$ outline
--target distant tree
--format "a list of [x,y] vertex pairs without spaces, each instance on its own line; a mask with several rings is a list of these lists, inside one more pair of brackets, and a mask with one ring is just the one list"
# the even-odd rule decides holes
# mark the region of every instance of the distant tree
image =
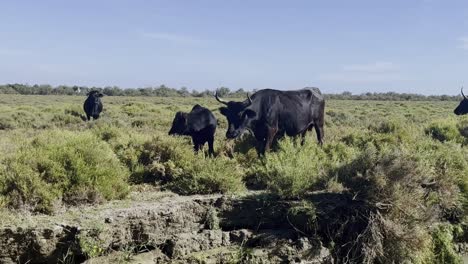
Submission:
[[[108,86],[103,88],[99,87],[73,86],[62,85],[54,87],[46,84],[42,85],[38,85],[20,84],[19,83],[0,85],[0,94],[44,95],[76,95],[78,91],[82,91],[78,94],[85,95],[91,90],[95,90],[100,91],[109,96],[148,96],[171,97],[189,96],[196,97],[208,97],[214,95],[214,91],[206,90],[201,92],[194,90],[191,93],[185,86],[178,89],[168,87],[164,85],[155,88],[151,87],[137,88],[131,88],[123,89],[116,86]],[[354,95],[350,91],[346,91],[339,94],[324,94],[325,99],[344,100],[381,100],[404,101],[456,101],[460,100],[459,95],[455,96],[443,95],[432,95],[428,96],[417,94],[389,92],[383,93],[368,92]],[[223,97],[245,98],[247,92],[241,88],[232,93],[228,87],[220,87],[217,92]],[[255,89],[248,93],[252,94],[256,92]]]
[[51,94],[53,89],[52,86],[48,85],[41,85],[35,88],[36,89],[35,94],[43,95],[47,95]]
[[180,96],[186,97],[190,96],[190,92],[188,91],[187,87],[184,86],[182,87],[177,91]]
[[148,87],[144,88],[139,88],[138,90],[140,93],[140,95],[145,96],[149,96],[153,95],[153,92],[155,92],[153,88],[151,87]]
[[217,89],[218,95],[221,97],[225,97],[229,95],[230,93],[230,89],[226,87],[221,87]]
[[122,89],[116,86],[111,86],[113,87],[105,87],[103,90],[103,94],[107,95],[108,96],[120,96],[124,95],[124,93]]
[[197,93],[193,94],[193,96],[198,97],[209,97],[214,95],[215,94],[211,91],[207,89],[202,92]]

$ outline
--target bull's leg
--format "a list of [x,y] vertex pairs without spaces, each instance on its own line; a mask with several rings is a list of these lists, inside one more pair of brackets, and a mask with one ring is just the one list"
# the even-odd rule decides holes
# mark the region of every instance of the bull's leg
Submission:
[[264,152],[266,152],[270,150],[272,143],[275,138],[276,134],[278,130],[277,128],[268,128],[267,135],[265,143]]
[[194,150],[197,154],[198,152],[201,148],[201,145],[199,144],[194,144]]
[[214,157],[214,138],[212,135],[208,140],[209,151],[209,155],[213,157]]
[[264,155],[265,151],[265,140],[257,140],[256,148],[258,156],[260,157]]
[[321,145],[323,145],[323,140],[324,134],[323,123],[322,125],[316,124],[315,127],[315,129],[317,137],[318,143]]
[[194,145],[194,150],[197,154],[200,149],[201,147],[200,141],[199,143],[199,140],[194,137],[192,137],[192,141]]
[[87,121],[90,121],[91,116],[87,114],[86,115]]

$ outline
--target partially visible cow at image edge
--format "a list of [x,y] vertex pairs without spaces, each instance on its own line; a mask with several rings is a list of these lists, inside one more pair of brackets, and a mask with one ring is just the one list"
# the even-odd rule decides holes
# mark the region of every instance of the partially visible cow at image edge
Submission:
[[458,115],[464,115],[468,113],[468,98],[464,95],[463,90],[463,86],[461,89],[461,94],[463,97],[462,101],[460,103],[456,109],[454,111],[455,114]]

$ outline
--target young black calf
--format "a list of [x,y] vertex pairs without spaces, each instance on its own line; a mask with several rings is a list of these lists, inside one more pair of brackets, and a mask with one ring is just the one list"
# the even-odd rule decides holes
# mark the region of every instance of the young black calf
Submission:
[[217,121],[215,117],[212,112],[208,109],[201,106],[197,104],[192,109],[190,113],[178,112],[176,114],[171,128],[168,135],[187,135],[191,136],[194,146],[195,151],[198,152],[206,142],[208,142],[209,150],[209,155],[214,155],[214,147],[213,149],[214,136],[216,129],[217,125]]

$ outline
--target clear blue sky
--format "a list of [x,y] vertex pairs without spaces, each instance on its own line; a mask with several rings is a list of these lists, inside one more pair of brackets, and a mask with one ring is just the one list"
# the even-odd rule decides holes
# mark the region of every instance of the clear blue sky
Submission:
[[327,93],[350,91],[354,93],[391,91],[430,94],[458,94],[460,85],[468,86],[468,1],[462,0],[298,0],[284,1],[266,0],[250,1],[180,0],[155,1],[123,0],[40,1],[4,0],[0,2],[0,83],[58,84],[98,86],[116,85],[123,87],[155,86],[162,84],[172,87],[202,90],[224,86],[234,89],[259,89],[263,88],[296,89],[308,86],[317,86]]

